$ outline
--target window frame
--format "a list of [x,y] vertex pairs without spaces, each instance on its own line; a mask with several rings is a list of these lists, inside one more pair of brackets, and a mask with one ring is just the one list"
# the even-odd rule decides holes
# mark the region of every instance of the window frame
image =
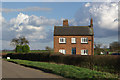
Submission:
[[86,49],[82,49],[81,51],[81,55],[88,55],[88,50]]
[[64,49],[59,49],[59,52],[63,54],[66,54],[66,50]]
[[72,37],[74,38],[71,38],[71,42],[72,44],[76,44],[76,38]]
[[88,43],[88,38],[86,37],[82,37],[81,39],[81,43]]
[[[66,43],[66,38],[62,37],[59,38],[59,43]],[[61,39],[63,39],[63,42],[61,42]]]

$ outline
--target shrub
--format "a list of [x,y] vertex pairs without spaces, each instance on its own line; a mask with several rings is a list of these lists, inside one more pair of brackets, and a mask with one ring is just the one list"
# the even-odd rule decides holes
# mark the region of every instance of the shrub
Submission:
[[15,51],[15,52],[20,53],[24,52],[22,50],[22,46],[21,45],[17,45]]
[[24,46],[20,45],[17,45],[15,49],[15,52],[18,53],[28,53],[30,51],[30,47],[27,45],[22,45]]
[[23,45],[22,48],[23,53],[28,53],[30,51],[30,47],[27,45]]

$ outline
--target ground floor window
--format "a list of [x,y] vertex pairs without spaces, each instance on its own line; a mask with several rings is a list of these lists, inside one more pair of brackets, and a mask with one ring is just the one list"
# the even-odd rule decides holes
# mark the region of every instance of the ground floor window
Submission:
[[88,55],[88,50],[84,49],[82,50],[81,51],[81,55]]
[[60,49],[59,52],[65,54],[66,54],[66,50],[62,49]]

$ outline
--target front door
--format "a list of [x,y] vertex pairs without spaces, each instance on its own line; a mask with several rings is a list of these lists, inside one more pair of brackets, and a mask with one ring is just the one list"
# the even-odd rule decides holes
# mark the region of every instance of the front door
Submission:
[[73,47],[72,50],[72,54],[76,54],[76,47]]

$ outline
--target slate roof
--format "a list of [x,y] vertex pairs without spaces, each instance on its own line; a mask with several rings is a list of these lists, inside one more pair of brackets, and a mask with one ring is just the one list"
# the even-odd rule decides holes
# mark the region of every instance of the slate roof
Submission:
[[94,35],[93,30],[93,28],[88,26],[55,26],[54,29],[54,36],[90,36]]

